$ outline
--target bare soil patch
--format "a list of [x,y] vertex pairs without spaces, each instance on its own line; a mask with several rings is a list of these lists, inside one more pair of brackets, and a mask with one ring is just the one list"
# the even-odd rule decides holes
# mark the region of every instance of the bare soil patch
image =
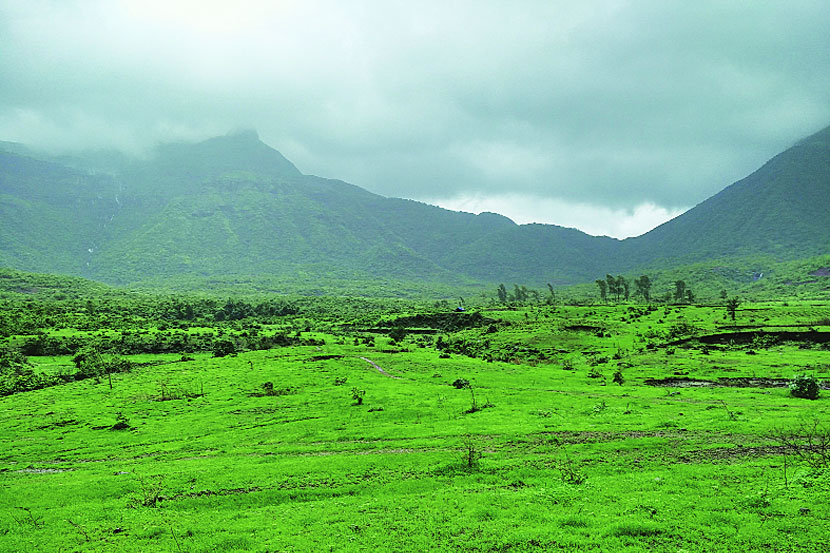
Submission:
[[[686,377],[669,377],[662,379],[645,379],[643,383],[650,386],[667,387],[679,387],[683,388],[696,387],[725,387],[748,388],[786,388],[789,384],[791,380],[782,378],[733,377],[722,377],[715,380],[698,379]],[[822,389],[830,389],[830,384],[822,382],[819,384]]]

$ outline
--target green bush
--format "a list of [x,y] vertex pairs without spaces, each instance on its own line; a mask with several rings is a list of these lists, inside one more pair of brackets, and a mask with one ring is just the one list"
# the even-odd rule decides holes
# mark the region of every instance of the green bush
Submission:
[[214,357],[224,357],[228,355],[232,355],[237,353],[236,345],[233,341],[225,339],[221,339],[216,341],[214,345],[213,354]]
[[819,385],[817,380],[814,376],[805,374],[794,376],[794,379],[790,382],[789,387],[791,395],[795,397],[810,399],[817,399],[819,395]]

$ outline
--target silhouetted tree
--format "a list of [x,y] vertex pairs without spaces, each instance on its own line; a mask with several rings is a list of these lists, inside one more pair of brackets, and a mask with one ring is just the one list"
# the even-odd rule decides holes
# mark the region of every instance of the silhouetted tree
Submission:
[[518,303],[526,301],[528,297],[528,289],[524,285],[520,286],[518,284],[514,284],[514,290],[513,299]]
[[619,301],[619,290],[616,278],[609,274],[606,275],[607,290],[608,294],[614,297],[615,301]]
[[647,275],[643,275],[638,278],[634,280],[635,288],[635,295],[641,296],[646,302],[650,302],[650,297],[651,281]]
[[555,305],[555,300],[556,298],[554,289],[552,285],[553,284],[548,283],[547,286],[549,290],[549,296],[546,302],[550,305]]
[[686,296],[686,283],[682,280],[677,280],[675,283],[674,301],[679,303],[685,300]]
[[500,302],[502,303],[506,303],[508,295],[504,284],[500,284],[497,290],[497,294]]
[[599,288],[600,296],[602,300],[603,301],[607,301],[607,284],[606,280],[599,279],[595,281]]
[[737,309],[740,304],[740,301],[738,297],[734,297],[726,301],[726,307],[728,315],[732,318],[733,322],[736,320],[736,313]]

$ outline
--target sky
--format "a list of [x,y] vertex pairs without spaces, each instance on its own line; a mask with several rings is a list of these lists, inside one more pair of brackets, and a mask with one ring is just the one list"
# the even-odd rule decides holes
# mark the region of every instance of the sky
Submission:
[[519,223],[549,223],[622,238],[642,234],[745,176],[800,139],[830,124],[830,12],[825,1],[717,0],[452,1],[184,0],[0,0],[0,138],[58,152],[109,147],[142,155],[159,142],[199,140],[241,129],[256,129],[263,141],[280,151],[304,173],[344,180],[381,195],[415,199],[454,210],[499,212]]

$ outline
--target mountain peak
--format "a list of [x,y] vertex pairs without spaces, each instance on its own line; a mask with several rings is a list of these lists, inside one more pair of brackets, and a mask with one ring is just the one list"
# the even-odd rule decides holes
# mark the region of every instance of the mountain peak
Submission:
[[164,166],[165,171],[171,174],[184,173],[188,175],[215,175],[236,171],[249,171],[265,175],[280,176],[295,176],[301,174],[297,168],[279,152],[261,141],[257,131],[250,129],[243,129],[196,143],[176,143],[160,145],[156,150],[156,161]]

